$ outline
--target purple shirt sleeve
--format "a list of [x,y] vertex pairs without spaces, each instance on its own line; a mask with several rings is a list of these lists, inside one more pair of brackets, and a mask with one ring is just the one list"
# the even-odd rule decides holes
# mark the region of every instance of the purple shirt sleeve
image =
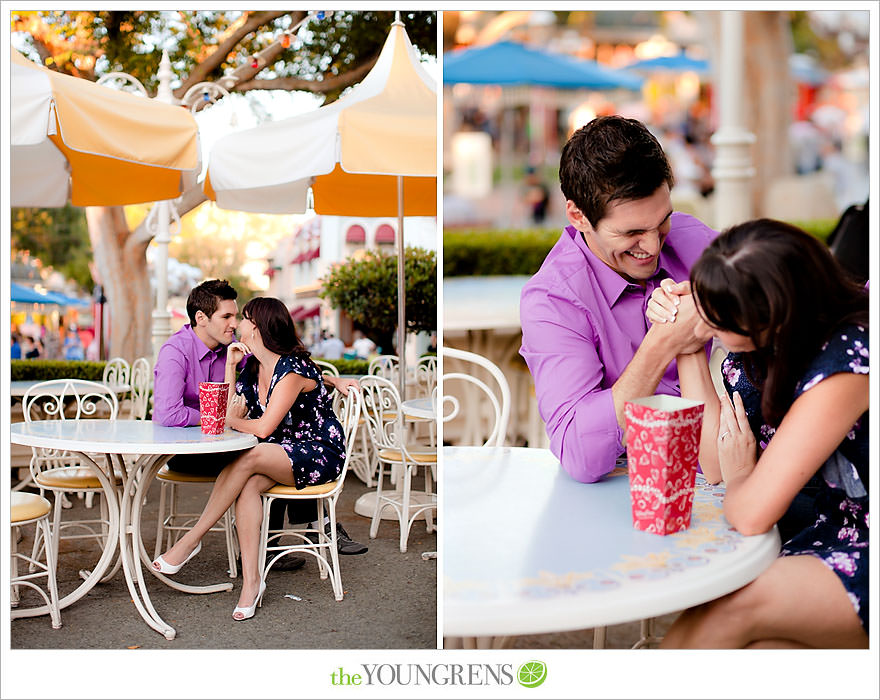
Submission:
[[545,292],[525,287],[520,306],[524,339],[522,352],[535,382],[539,411],[547,426],[551,450],[560,460],[562,466],[576,481],[595,482],[614,467],[616,458],[623,452],[622,433],[617,422],[610,388],[602,388],[604,366],[596,349],[596,342],[589,311],[568,300],[556,299],[549,304]]
[[154,396],[153,419],[164,426],[181,427],[199,425],[200,415],[198,410],[184,404],[184,391],[188,380],[187,361],[183,353],[173,343],[166,343],[160,350],[154,370]]

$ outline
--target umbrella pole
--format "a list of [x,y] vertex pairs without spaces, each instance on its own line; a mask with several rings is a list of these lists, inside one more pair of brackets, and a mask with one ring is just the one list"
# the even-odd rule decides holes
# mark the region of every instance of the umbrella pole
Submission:
[[403,177],[398,174],[397,179],[398,246],[398,273],[397,277],[398,289],[398,335],[397,346],[399,361],[399,388],[401,400],[406,400],[405,390],[406,376],[405,341],[406,337],[405,316],[405,265],[404,232]]

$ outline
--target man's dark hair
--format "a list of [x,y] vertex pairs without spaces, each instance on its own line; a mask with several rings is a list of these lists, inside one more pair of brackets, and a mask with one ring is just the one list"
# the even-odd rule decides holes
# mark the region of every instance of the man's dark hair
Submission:
[[672,189],[674,180],[671,168],[664,152],[658,141],[640,121],[616,116],[597,117],[576,131],[569,139],[562,150],[559,175],[561,189],[566,200],[571,200],[594,227],[605,215],[609,203],[616,200],[633,200],[649,197],[665,183]]
[[188,297],[186,305],[191,327],[196,327],[196,312],[201,311],[209,318],[215,313],[221,300],[234,300],[238,297],[236,290],[225,280],[214,280],[206,281],[193,288]]

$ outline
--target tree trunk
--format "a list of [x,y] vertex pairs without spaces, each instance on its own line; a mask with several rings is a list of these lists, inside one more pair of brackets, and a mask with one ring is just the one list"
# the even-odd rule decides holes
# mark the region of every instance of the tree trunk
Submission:
[[110,328],[108,357],[122,357],[130,363],[139,356],[152,357],[151,336],[151,321],[152,297],[146,259],[146,250],[151,238],[143,224],[132,233],[125,220],[123,207],[86,207],[86,214],[94,258],[100,279],[95,281],[103,285],[109,311],[106,318]]
[[796,88],[791,78],[788,59],[793,50],[793,40],[787,11],[744,12],[746,45],[744,49],[746,60],[744,79],[746,90],[746,126],[757,137],[752,156],[756,173],[752,187],[753,211],[756,217],[763,217],[765,210],[765,196],[774,180],[792,173],[791,153],[789,141],[789,134]]
[[[788,59],[793,50],[793,40],[787,11],[744,11],[744,83],[743,105],[744,127],[757,137],[750,156],[756,172],[752,180],[752,211],[755,218],[764,216],[764,198],[774,180],[792,173],[789,132],[795,95],[795,86],[790,76]],[[720,10],[700,12],[700,18],[714,49],[713,57],[716,67],[720,59]],[[716,89],[716,110],[718,95]]]

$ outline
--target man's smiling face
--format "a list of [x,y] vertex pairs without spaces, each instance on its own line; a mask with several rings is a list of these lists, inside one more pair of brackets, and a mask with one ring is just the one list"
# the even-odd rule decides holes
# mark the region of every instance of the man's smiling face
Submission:
[[641,199],[613,201],[608,206],[605,215],[594,228],[571,201],[567,202],[567,215],[572,224],[581,231],[590,250],[607,265],[630,282],[642,283],[654,275],[658,266],[660,252],[670,229],[670,221],[672,210],[669,187],[665,183],[650,196]]

